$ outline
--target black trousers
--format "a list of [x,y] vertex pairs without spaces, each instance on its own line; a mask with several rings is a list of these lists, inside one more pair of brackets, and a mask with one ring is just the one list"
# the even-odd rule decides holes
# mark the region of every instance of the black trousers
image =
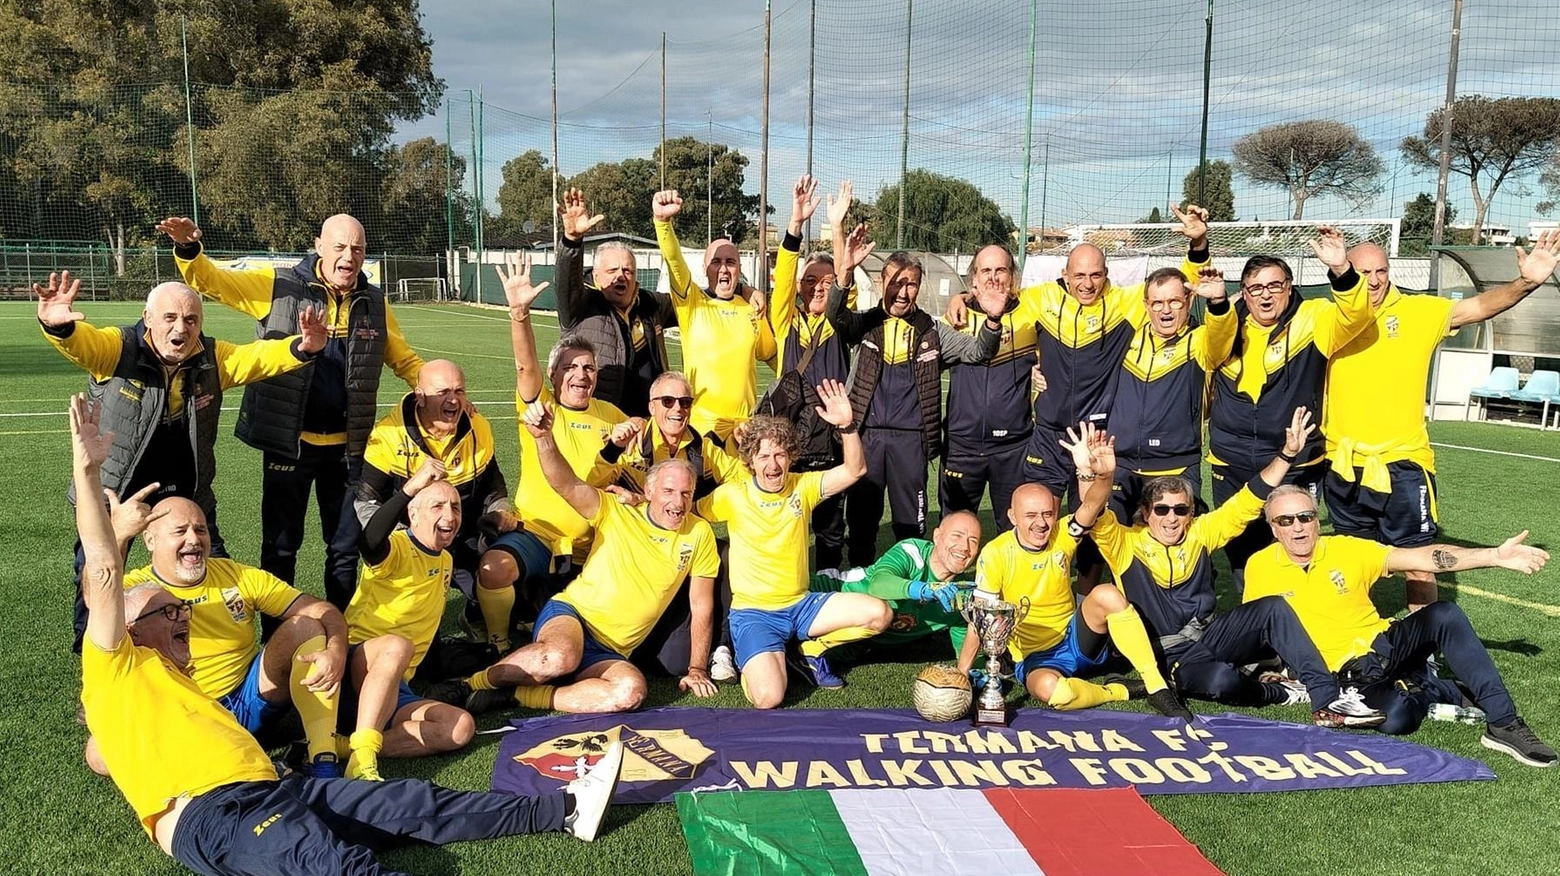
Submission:
[[[691,582],[685,580],[681,588],[643,641],[629,657],[632,663],[648,675],[684,676],[689,670],[691,638],[691,604],[689,598]],[[723,643],[729,645],[728,619],[731,596],[729,577],[721,573],[716,579],[712,634],[710,644],[711,650]],[[720,549],[722,569],[726,569],[726,553],[730,543],[721,542]]]
[[847,545],[849,564],[854,567],[870,566],[878,556],[877,537],[887,495],[895,541],[925,535],[927,459],[921,431],[875,428],[862,430],[862,440],[867,461],[867,474],[846,492],[845,513],[848,530]]
[[844,564],[846,525],[844,493],[825,499],[814,508],[811,518],[811,530],[814,537],[815,551],[815,569],[841,568]]
[[1514,703],[1495,665],[1461,608],[1454,603],[1436,601],[1397,621],[1377,637],[1369,653],[1345,665],[1339,672],[1345,681],[1359,685],[1365,702],[1387,715],[1380,732],[1397,735],[1415,732],[1426,717],[1431,706],[1437,703],[1462,704],[1462,693],[1455,683],[1434,676],[1427,668],[1428,658],[1439,650],[1445,657],[1446,664],[1471,691],[1475,703],[1486,712],[1489,724],[1505,724],[1517,715]]
[[[1237,593],[1243,593],[1245,566],[1250,557],[1273,542],[1270,525],[1260,517],[1250,523],[1242,533],[1226,544],[1224,550],[1233,571]],[[1221,506],[1236,494],[1256,473],[1221,465],[1212,467],[1212,493],[1215,507]],[[1304,467],[1291,467],[1282,483],[1300,486],[1308,490],[1320,506],[1320,483],[1328,468],[1323,463]]]
[[323,587],[326,600],[344,611],[355,590],[361,526],[352,505],[352,488],[357,472],[346,454],[346,445],[322,446],[305,443],[300,444],[300,455],[296,460],[270,453],[265,454],[261,498],[262,532],[260,567],[290,584],[295,584],[296,556],[302,544],[311,489],[314,494],[326,549]]
[[1265,685],[1238,670],[1237,666],[1259,661],[1277,653],[1308,688],[1314,708],[1323,708],[1337,698],[1340,687],[1285,598],[1271,595],[1242,605],[1212,621],[1200,640],[1165,654],[1165,661],[1178,688],[1185,696],[1240,706],[1257,706],[1276,702]]
[[1024,481],[1025,443],[983,449],[949,445],[941,464],[939,482],[939,510],[942,518],[955,511],[978,512],[984,494],[989,490],[993,514],[998,534],[1011,528],[1008,513],[1013,493]]
[[222,786],[192,800],[182,814],[172,840],[173,858],[203,876],[392,874],[375,860],[373,853],[409,841],[437,844],[558,830],[564,825],[565,799],[563,792],[545,797],[518,796],[500,792],[454,791],[414,778],[371,782],[291,776],[278,782],[246,782]]

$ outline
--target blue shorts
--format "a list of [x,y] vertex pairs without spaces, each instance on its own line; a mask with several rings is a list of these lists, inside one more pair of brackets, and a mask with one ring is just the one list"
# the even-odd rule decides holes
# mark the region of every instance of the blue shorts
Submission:
[[259,686],[264,654],[263,650],[252,661],[244,679],[230,692],[217,701],[228,710],[242,727],[252,735],[260,733],[262,729],[280,717],[287,709],[287,703],[274,703],[266,700],[260,695]]
[[797,602],[785,608],[769,610],[753,608],[730,611],[728,623],[739,669],[755,656],[762,653],[783,651],[789,641],[806,639],[808,631],[832,593],[810,592]]
[[1439,535],[1435,476],[1416,463],[1404,460],[1387,463],[1391,489],[1385,494],[1368,489],[1361,483],[1363,472],[1357,467],[1353,481],[1346,481],[1330,468],[1323,482],[1323,491],[1329,516],[1335,532],[1372,540],[1396,547],[1419,547],[1433,543]]
[[610,660],[628,661],[628,657],[606,647],[596,640],[589,627],[573,605],[553,597],[541,608],[533,627],[533,642],[543,629],[549,620],[562,616],[573,617],[579,624],[582,632],[583,642],[582,656],[579,665],[572,671],[576,673],[598,663]]
[[521,580],[530,577],[546,575],[552,570],[552,551],[537,535],[521,529],[508,532],[489,542],[486,550],[500,550],[510,554],[521,568]]
[[[349,735],[356,730],[358,707],[360,692],[352,681],[350,669],[343,681],[338,699],[337,733],[341,735]],[[395,705],[380,730],[388,730],[394,721],[394,715],[406,706],[426,698],[414,692],[404,679],[399,683]],[[362,643],[348,647],[348,666],[350,666],[357,651]]]
[[1109,655],[1109,646],[1102,644],[1098,654],[1091,656],[1083,653],[1078,644],[1078,626],[1081,622],[1081,615],[1075,612],[1062,641],[1050,648],[1028,654],[1015,668],[1015,676],[1019,684],[1024,684],[1027,673],[1041,668],[1053,670],[1066,677],[1078,677],[1103,665]]

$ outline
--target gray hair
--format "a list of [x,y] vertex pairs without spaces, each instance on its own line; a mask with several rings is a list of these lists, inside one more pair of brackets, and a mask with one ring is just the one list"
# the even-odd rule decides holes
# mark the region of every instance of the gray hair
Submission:
[[577,351],[589,353],[594,357],[598,354],[593,343],[580,333],[571,332],[562,336],[550,349],[547,360],[547,371],[549,375],[556,370],[564,354],[570,351]]
[[681,382],[691,390],[691,382],[687,376],[682,372],[674,370],[668,370],[657,376],[650,386],[650,392],[654,393],[665,382],[676,380]]
[[186,297],[193,298],[197,303],[201,302],[200,295],[191,287],[184,283],[176,281],[168,281],[154,286],[148,293],[145,304],[145,310],[149,312],[153,310],[155,300],[164,292],[176,292]]
[[619,240],[610,240],[602,243],[597,246],[594,251],[593,258],[599,258],[603,252],[616,251],[621,251],[627,253],[632,263],[637,265],[637,258],[632,248],[624,242]]
[[154,581],[139,584],[125,590],[123,597],[127,611],[126,624],[134,623],[134,618],[128,616],[128,609],[132,606],[143,606],[155,593],[166,590],[162,583]]
[[1291,484],[1285,484],[1274,488],[1265,502],[1263,511],[1264,519],[1268,519],[1268,514],[1273,504],[1278,500],[1288,496],[1300,495],[1304,496],[1310,501],[1312,511],[1316,510],[1316,498],[1307,488]]
[[657,482],[662,474],[669,470],[679,468],[687,472],[691,480],[697,483],[697,475],[689,462],[680,458],[670,458],[657,463],[650,468],[645,477],[645,492],[649,492],[651,484]]

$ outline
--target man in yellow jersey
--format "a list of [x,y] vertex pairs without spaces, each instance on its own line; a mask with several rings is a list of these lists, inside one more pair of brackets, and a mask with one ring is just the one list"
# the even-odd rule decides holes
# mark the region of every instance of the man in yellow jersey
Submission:
[[848,488],[864,474],[866,466],[849,399],[842,385],[831,381],[816,387],[822,404],[818,415],[840,431],[844,462],[828,471],[797,474],[789,470],[797,445],[794,427],[788,421],[768,416],[753,417],[747,425],[738,451],[752,477],[722,485],[698,503],[697,513],[708,521],[726,521],[731,542],[729,557],[732,603],[728,622],[745,695],[754,706],[765,710],[779,705],[787,687],[785,651],[789,643],[799,639],[807,668],[820,688],[841,688],[845,682],[832,672],[822,654],[829,648],[883,632],[893,619],[888,603],[863,593],[810,593],[808,563],[809,517],[820,502]]
[[[548,353],[547,372],[553,388],[544,385],[529,308],[548,284],[531,285],[529,259],[512,253],[498,270],[510,309],[511,338],[516,367],[516,410],[521,415],[534,401],[556,402],[553,427],[559,448],[577,475],[595,487],[606,487],[615,479],[615,470],[599,456],[609,436],[626,418],[619,408],[594,398],[597,376],[594,348],[581,334],[564,334]],[[574,568],[574,558],[589,549],[592,526],[542,478],[527,474],[519,480],[514,505],[522,526],[495,539],[482,555],[478,576],[477,599],[490,640],[502,651],[509,650],[512,619],[529,623]],[[537,444],[527,429],[520,428],[520,471],[532,474],[540,470]]]
[[[76,512],[78,532],[88,559],[84,581],[89,620],[82,658],[82,703],[88,726],[99,741],[104,763],[149,838],[165,853],[196,872],[217,876],[275,874],[334,876],[385,873],[372,852],[406,841],[440,843],[561,829],[589,842],[598,832],[621,769],[622,747],[614,742],[590,771],[557,793],[540,797],[453,791],[414,779],[380,783],[329,780],[293,775],[281,780],[262,747],[184,673],[190,657],[190,607],[154,583],[124,591],[122,560],[104,504],[81,501]],[[101,495],[100,471],[112,444],[81,395],[71,405],[74,483],[81,495]]]
[[[1016,625],[1009,647],[1017,680],[1039,701],[1059,710],[1073,710],[1144,696],[1159,713],[1190,722],[1192,716],[1162,676],[1140,615],[1113,584],[1097,584],[1076,602],[1069,576],[1077,546],[1105,509],[1110,493],[1112,456],[1101,453],[1109,447],[1109,437],[1086,422],[1079,423],[1079,435],[1068,429],[1070,441],[1061,446],[1071,454],[1083,502],[1074,514],[1058,519],[1058,498],[1041,483],[1025,483],[1015,491],[1009,513],[1013,527],[982,548],[977,562],[975,599],[999,600],[1028,606],[1026,616]],[[1140,672],[1141,680],[1120,680],[1097,684],[1080,677],[1097,671],[1105,663],[1111,643]],[[980,640],[972,627],[959,654],[959,669],[968,672],[974,667]]]
[[[845,383],[849,378],[851,347],[834,330],[826,315],[827,295],[835,280],[834,258],[830,253],[812,252],[803,263],[801,256],[803,228],[821,202],[816,195],[817,180],[802,174],[793,188],[792,214],[775,258],[774,293],[768,310],[776,345],[776,357],[769,362],[777,377],[795,370],[804,393],[828,379]],[[818,570],[839,569],[844,565],[845,520],[843,495],[826,498],[813,512],[811,524],[815,545],[815,565]],[[798,460],[793,467],[795,471],[824,470],[840,463],[839,448],[827,424],[817,424],[817,437],[829,446],[827,455],[819,451],[817,460]],[[813,420],[809,412],[800,418],[804,437]],[[848,180],[842,198],[847,205],[851,200]],[[855,310],[855,294],[850,295],[845,307]]]
[[[1202,496],[1201,455],[1207,376],[1229,356],[1239,321],[1227,298],[1224,275],[1210,265],[1199,270],[1197,285],[1191,288],[1181,270],[1166,267],[1151,272],[1144,283],[1144,302],[1148,321],[1134,333],[1121,366],[1108,420],[1118,460],[1111,505],[1119,520],[1127,521],[1138,507],[1147,481],[1169,475],[1187,481],[1194,504]],[[1204,300],[1207,313],[1203,325],[1189,326],[1193,302]]]
[[[1320,411],[1327,362],[1370,324],[1370,304],[1363,276],[1350,264],[1344,236],[1336,229],[1324,225],[1310,247],[1328,271],[1333,300],[1303,300],[1293,287],[1293,273],[1287,261],[1273,256],[1255,256],[1247,260],[1241,273],[1242,299],[1235,307],[1241,323],[1230,356],[1213,371],[1208,444],[1215,505],[1226,503],[1262,469],[1284,443],[1284,430],[1296,407]],[[1234,573],[1237,592],[1243,587],[1246,559],[1272,541],[1266,526],[1255,520],[1243,533],[1227,543],[1225,551]],[[1286,476],[1285,483],[1298,484],[1315,493],[1325,472],[1321,435],[1312,435]]]
[[[115,534],[123,550],[141,533],[152,563],[125,576],[126,587],[157,583],[191,608],[189,676],[196,686],[229,710],[241,726],[253,734],[263,735],[292,703],[302,719],[308,745],[309,771],[318,776],[341,776],[335,738],[339,686],[347,667],[347,629],[341,613],[328,603],[303,593],[263,570],[211,555],[209,533],[203,513],[195,503],[175,496],[148,508],[139,494],[114,505]],[[255,626],[256,616],[276,618],[280,622],[271,638],[262,645]]]
[[468,630],[477,629],[477,641],[488,638],[476,600],[476,576],[481,554],[481,540],[517,529],[518,520],[511,511],[507,485],[498,462],[492,428],[486,416],[469,409],[464,370],[449,360],[431,360],[424,365],[414,390],[377,423],[369,439],[356,496],[356,512],[362,525],[431,458],[443,465],[446,480],[461,493],[461,533],[448,549],[454,565],[454,583],[468,600],[462,620]]
[[521,420],[537,446],[541,473],[555,492],[595,528],[596,537],[581,574],[543,608],[535,623],[534,641],[466,680],[441,684],[435,694],[448,701],[461,701],[473,713],[516,705],[569,712],[616,712],[637,709],[646,695],[646,678],[629,659],[687,580],[692,619],[687,669],[678,686],[706,698],[717,691],[705,668],[709,659],[713,625],[714,579],[720,565],[710,524],[692,514],[695,475],[687,461],[674,458],[656,463],[645,476],[645,503],[629,506],[578,478],[553,436],[557,404],[537,400],[525,411]]
[[738,247],[729,239],[712,240],[705,251],[704,264],[707,287],[696,286],[672,224],[682,207],[682,199],[675,190],[656,192],[651,204],[658,245],[669,276],[671,296],[682,339],[685,372],[693,385],[695,398],[693,425],[701,432],[727,442],[735,426],[751,414],[756,398],[756,362],[775,356],[775,341],[762,308],[762,294],[742,284]]
[[[326,342],[320,312],[308,307],[298,313],[300,335],[237,345],[203,335],[203,308],[198,294],[180,282],[163,283],[151,289],[140,322],[117,328],[95,328],[74,307],[81,283],[66,272],[50,275],[48,286],[34,284],[39,322],[46,339],[60,354],[89,373],[88,393],[104,407],[104,416],[116,442],[103,476],[109,489],[126,496],[157,482],[156,498],[179,496],[196,501],[207,515],[214,556],[226,557],[225,546],[216,527],[216,499],[212,487],[216,467],[215,446],[224,390],[291,371],[312,360]],[[81,555],[79,543],[75,550],[74,650],[79,653],[85,624],[85,607],[81,597]],[[66,498],[76,501],[73,486]]]
[[355,581],[359,524],[351,504],[364,449],[378,415],[376,404],[382,369],[387,366],[414,389],[422,361],[406,342],[382,292],[362,273],[366,244],[365,228],[351,216],[339,214],[324,220],[312,254],[290,269],[280,270],[267,265],[220,268],[203,255],[200,229],[189,218],[169,217],[156,226],[175,243],[176,263],[185,281],[200,294],[256,319],[258,338],[275,338],[290,334],[302,308],[322,309],[329,338],[320,354],[307,367],[251,385],[245,392],[234,434],[264,455],[261,502],[261,567],[289,583],[295,583],[296,555],[302,543],[310,490],[314,489],[326,552],[323,592],[338,609],[347,606]]
[[586,235],[605,217],[601,214],[591,215],[582,192],[571,188],[561,194],[560,227],[556,268],[558,319],[561,332],[582,334],[596,348],[599,373],[596,396],[636,417],[648,416],[647,400],[652,381],[669,367],[662,330],[677,324],[669,295],[639,287],[635,252],[620,240],[601,243],[594,251],[590,281],[586,280],[582,264]]
[[[1260,515],[1264,498],[1279,484],[1314,428],[1308,410],[1296,409],[1279,454],[1228,502],[1207,514],[1197,514],[1195,488],[1184,476],[1164,476],[1149,480],[1143,488],[1136,516],[1122,519],[1109,507],[1096,521],[1091,534],[1111,569],[1118,586],[1142,617],[1160,665],[1182,695],[1240,706],[1311,703],[1315,720],[1323,726],[1372,726],[1384,720],[1382,714],[1366,705],[1355,688],[1343,692],[1290,607],[1279,597],[1255,600],[1217,617],[1212,554]],[[1274,673],[1253,678],[1236,667],[1265,660],[1276,653],[1295,674],[1296,680]],[[1106,445],[1094,455],[1103,467],[1111,466],[1112,449]]]
[[[350,757],[346,766],[346,777],[379,781],[378,756],[401,758],[456,750],[469,744],[476,730],[471,716],[457,707],[416,695],[408,685],[437,635],[452,574],[452,560],[448,550],[461,533],[462,505],[459,490],[447,480],[448,471],[440,461],[430,458],[423,461],[416,472],[381,505],[365,525],[360,544],[363,563],[357,590],[345,614],[351,645],[348,687],[338,724],[349,737]],[[406,528],[397,528],[403,518],[410,522]]]
[[1461,608],[1453,602],[1434,602],[1396,621],[1381,617],[1370,598],[1370,588],[1383,577],[1403,571],[1446,572],[1496,567],[1533,575],[1549,561],[1548,552],[1523,544],[1526,530],[1493,549],[1436,544],[1404,549],[1344,535],[1321,536],[1315,500],[1305,489],[1290,484],[1273,490],[1263,512],[1277,542],[1254,555],[1248,564],[1247,602],[1275,594],[1287,599],[1328,666],[1345,684],[1358,685],[1366,703],[1387,715],[1380,732],[1405,735],[1417,729],[1434,703],[1461,705],[1465,698],[1459,686],[1427,670],[1427,659],[1439,651],[1488,721],[1481,743],[1533,767],[1552,767],[1557,755],[1521,719],[1493,661]]
[[[1433,295],[1405,295],[1391,283],[1387,253],[1375,244],[1362,244],[1350,250],[1350,261],[1366,280],[1374,321],[1329,360],[1322,424],[1330,470],[1322,487],[1335,531],[1404,548],[1431,544],[1439,534],[1434,459],[1424,417],[1425,393],[1435,349],[1443,339],[1465,326],[1486,321],[1508,310],[1553,276],[1560,251],[1560,232],[1549,231],[1536,241],[1531,254],[1514,247],[1519,273],[1517,279],[1475,296],[1455,301]],[[1409,608],[1413,610],[1437,599],[1434,572],[1407,571],[1405,575]]]

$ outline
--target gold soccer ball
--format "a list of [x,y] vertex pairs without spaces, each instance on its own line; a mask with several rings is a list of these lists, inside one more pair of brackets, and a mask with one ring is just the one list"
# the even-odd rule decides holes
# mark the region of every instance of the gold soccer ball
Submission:
[[968,713],[973,701],[973,694],[968,675],[954,667],[943,665],[931,665],[920,671],[913,684],[912,697],[914,707],[921,716],[929,721],[941,723],[958,720]]

